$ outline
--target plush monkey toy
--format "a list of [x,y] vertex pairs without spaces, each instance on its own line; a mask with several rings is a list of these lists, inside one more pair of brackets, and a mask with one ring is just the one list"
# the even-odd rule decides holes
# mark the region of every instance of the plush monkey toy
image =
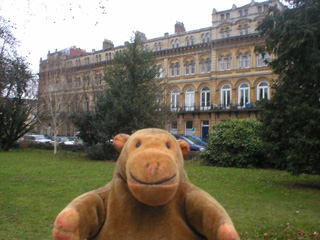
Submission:
[[207,193],[190,183],[183,167],[184,163],[184,158],[190,151],[189,144],[184,141],[178,141],[169,133],[160,129],[144,129],[136,132],[131,136],[124,134],[117,135],[114,139],[113,145],[120,153],[115,169],[112,181],[98,189],[84,194],[73,200],[56,218],[53,231],[53,238],[61,240],[82,240],[86,239],[107,240],[194,240],[200,239],[219,240],[236,240],[240,239],[229,216],[221,205]]

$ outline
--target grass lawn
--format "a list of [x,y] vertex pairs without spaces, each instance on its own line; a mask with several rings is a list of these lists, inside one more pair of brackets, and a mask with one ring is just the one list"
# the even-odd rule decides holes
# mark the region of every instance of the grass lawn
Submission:
[[[185,167],[191,182],[213,195],[226,209],[230,215],[242,239],[319,239],[320,225],[320,177],[308,175],[293,176],[283,171],[247,169],[219,168],[200,166],[196,161],[187,161]],[[109,162],[89,161],[79,153],[60,152],[55,157],[51,151],[41,150],[20,150],[22,151],[0,152],[0,239],[17,239],[26,240],[51,239],[51,231],[55,217],[71,200],[83,193],[98,188],[111,180],[115,163]]]

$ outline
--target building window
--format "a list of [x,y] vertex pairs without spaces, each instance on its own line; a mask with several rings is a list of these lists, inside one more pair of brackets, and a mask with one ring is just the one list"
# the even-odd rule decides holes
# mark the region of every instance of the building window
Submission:
[[244,15],[247,16],[248,14],[248,9],[244,9]]
[[262,13],[262,6],[258,6],[258,12],[259,14]]
[[264,57],[265,65],[269,65],[270,61],[270,55],[267,53],[265,53]]
[[260,52],[257,56],[257,67],[262,67],[263,66],[263,62],[262,55]]
[[243,29],[241,25],[239,27],[239,35],[242,36],[243,34]]
[[180,40],[176,39],[176,48],[179,48],[179,41]]
[[221,20],[224,20],[224,14],[221,14]]
[[194,109],[194,103],[195,93],[193,88],[189,88],[186,90],[185,97],[185,110],[188,111],[193,111]]
[[223,28],[220,30],[221,38],[225,38],[224,32],[225,32]]
[[155,43],[155,51],[158,51],[158,45],[159,44]]
[[205,43],[205,34],[202,34],[202,43]]
[[190,45],[189,38],[190,37],[186,37],[186,45],[189,46]]
[[171,68],[170,66],[171,70],[171,76],[174,76],[174,63],[171,63]]
[[171,41],[172,49],[176,48],[175,47],[175,43],[174,40]]
[[157,78],[162,78],[163,76],[163,69],[161,65],[159,65],[158,68],[159,68],[159,72]]
[[178,110],[179,106],[180,96],[179,90],[177,89],[173,89],[171,93],[171,110],[174,111]]
[[239,16],[242,17],[243,15],[243,10],[239,10]]
[[175,66],[176,68],[176,75],[179,76],[180,76],[180,64],[177,62]]
[[185,134],[188,135],[193,135],[193,121],[191,120],[187,120],[185,123]]
[[210,40],[210,33],[207,33],[206,36],[207,41],[209,44]]
[[243,55],[241,54],[239,54],[238,59],[238,68],[241,69],[243,68]]
[[170,133],[173,134],[177,134],[178,133],[177,128],[178,130],[178,122],[175,120],[171,122],[170,127]]
[[250,102],[250,89],[248,84],[247,83],[243,83],[239,85],[238,99],[238,103],[242,108],[247,107],[249,106]]
[[85,108],[83,108],[85,112],[89,111],[89,103],[88,99],[86,99],[85,98],[84,103],[83,107]]
[[226,70],[230,70],[231,68],[231,57],[229,54],[227,57],[227,63]]
[[250,55],[248,52],[245,56],[245,68],[249,68],[250,66]]
[[226,19],[229,19],[230,17],[230,13],[226,13]]
[[191,74],[194,74],[195,72],[195,62],[193,61],[191,61]]
[[230,28],[227,28],[226,31],[227,38],[229,38],[231,36],[231,32]]
[[257,93],[257,100],[265,99],[269,99],[269,84],[266,82],[261,82],[258,84]]
[[186,67],[186,69],[185,74],[188,75],[189,75],[190,70],[189,67],[189,62],[187,61],[185,65]]
[[211,60],[209,59],[208,58],[206,62],[207,66],[207,72],[211,72]]
[[203,58],[200,63],[200,69],[201,73],[204,73],[205,71],[205,61]]
[[207,86],[206,86],[201,89],[201,105],[200,103],[201,107],[201,110],[206,110],[210,109],[210,88]]
[[162,49],[162,43],[160,41],[158,44],[158,50],[161,51]]
[[225,67],[224,57],[222,56],[220,59],[220,70],[223,71],[224,71]]
[[245,33],[245,35],[248,35],[249,33],[249,25],[245,25],[244,27]]
[[190,37],[191,41],[191,45],[194,45],[194,37],[192,36]]
[[231,86],[228,84],[226,84],[222,86],[221,91],[221,107],[224,108],[229,108],[231,103]]

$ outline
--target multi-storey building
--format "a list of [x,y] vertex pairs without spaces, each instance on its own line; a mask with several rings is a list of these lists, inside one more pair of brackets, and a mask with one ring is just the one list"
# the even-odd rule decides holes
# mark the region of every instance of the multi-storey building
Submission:
[[[145,46],[154,52],[161,69],[160,77],[167,84],[168,100],[172,111],[176,113],[167,129],[173,133],[190,134],[205,137],[215,124],[228,118],[258,118],[258,110],[255,105],[256,101],[265,98],[269,99],[273,95],[270,86],[275,76],[267,65],[268,60],[273,57],[266,53],[264,55],[254,52],[255,45],[264,45],[264,39],[256,29],[258,25],[266,15],[269,7],[275,5],[281,10],[285,7],[277,0],[272,0],[258,3],[253,0],[248,4],[239,8],[233,5],[231,9],[218,12],[213,8],[212,15],[212,26],[190,31],[186,31],[183,23],[176,21],[174,34],[165,33],[164,36],[148,40],[143,33]],[[105,87],[102,81],[104,67],[112,62],[115,52],[125,49],[125,45],[115,47],[111,41],[105,40],[103,44],[103,49],[89,53],[74,47],[53,53],[49,52],[47,60],[41,60],[40,66],[39,101],[40,105],[47,86],[54,84],[62,86],[57,90],[72,97],[69,113],[80,108],[85,111],[92,109],[95,104],[95,92]],[[72,119],[67,119],[59,128],[59,135],[71,135],[75,131]],[[49,127],[51,123],[49,119],[44,124]]]

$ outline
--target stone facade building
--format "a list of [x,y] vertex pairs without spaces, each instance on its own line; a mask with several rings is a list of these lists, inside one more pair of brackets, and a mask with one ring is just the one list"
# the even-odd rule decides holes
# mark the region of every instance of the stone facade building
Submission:
[[[214,125],[229,118],[258,118],[258,110],[255,105],[256,100],[272,97],[272,92],[270,88],[274,75],[266,63],[272,56],[267,53],[263,56],[254,51],[255,45],[264,45],[264,40],[256,29],[267,13],[269,6],[277,5],[280,10],[285,7],[277,0],[271,0],[259,3],[252,0],[249,4],[239,7],[233,5],[231,9],[219,12],[213,9],[212,14],[212,26],[186,32],[184,23],[176,22],[174,35],[166,33],[161,37],[148,40],[142,32],[145,46],[154,52],[161,70],[160,76],[167,85],[168,97],[167,101],[176,115],[168,126],[168,130],[173,133],[186,134],[192,134],[205,138]],[[89,53],[75,47],[53,53],[49,52],[47,60],[41,60],[40,66],[39,99],[39,106],[43,105],[43,100],[47,94],[48,86],[58,86],[50,90],[61,94],[70,96],[68,108],[63,111],[68,114],[80,110],[87,111],[95,107],[95,93],[106,87],[102,81],[104,67],[112,62],[115,52],[124,50],[126,46],[114,46],[112,42],[106,39],[103,43],[103,49]],[[75,131],[71,118],[66,118],[59,126],[59,135],[72,135]],[[39,131],[45,134],[51,135],[52,122],[49,118],[43,121],[43,127],[39,127]]]

